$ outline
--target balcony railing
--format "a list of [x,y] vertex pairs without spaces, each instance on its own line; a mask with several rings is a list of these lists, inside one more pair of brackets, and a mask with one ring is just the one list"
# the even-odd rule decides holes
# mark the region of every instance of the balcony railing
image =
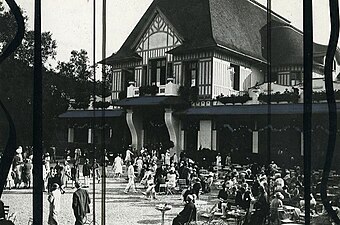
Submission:
[[172,79],[168,79],[168,83],[165,85],[161,85],[157,86],[153,85],[154,86],[149,86],[135,87],[135,83],[134,82],[130,82],[128,87],[127,90],[127,98],[137,97],[142,96],[148,95],[153,96],[178,96],[178,92],[179,86],[180,85],[174,84]]

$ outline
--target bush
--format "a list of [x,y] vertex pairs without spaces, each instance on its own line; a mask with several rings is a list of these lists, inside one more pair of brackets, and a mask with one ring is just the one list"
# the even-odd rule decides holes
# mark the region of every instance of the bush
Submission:
[[139,89],[139,95],[142,96],[149,95],[154,96],[158,93],[158,89],[160,89],[155,85],[147,85],[145,86],[141,86]]
[[180,86],[178,92],[179,96],[185,100],[189,102],[196,102],[198,101],[199,89],[197,86],[190,87],[184,86]]
[[229,97],[217,97],[217,100],[223,104],[232,103],[232,104],[239,103],[243,104],[248,101],[251,100],[251,99],[248,94],[246,94],[242,96],[238,96],[232,95]]
[[[281,102],[286,101],[292,103],[297,103],[299,98],[299,97],[298,93],[291,92],[285,93],[275,92],[277,93],[272,94],[270,98],[270,101],[273,102]],[[269,95],[268,95],[261,93],[258,99],[259,101],[264,102],[268,102],[269,99]]]
[[93,102],[93,108],[108,108],[110,106],[110,102],[105,102],[107,101],[102,102],[104,101],[101,101],[97,102]]

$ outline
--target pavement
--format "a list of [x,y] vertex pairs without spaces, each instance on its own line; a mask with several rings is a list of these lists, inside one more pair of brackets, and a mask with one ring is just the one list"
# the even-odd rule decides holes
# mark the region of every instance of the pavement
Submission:
[[[124,178],[115,179],[113,178],[106,178],[105,214],[103,217],[101,213],[102,201],[102,184],[96,182],[94,192],[92,182],[89,188],[86,188],[89,192],[91,199],[91,212],[88,216],[92,221],[93,209],[93,203],[96,220],[96,224],[107,225],[118,225],[157,224],[161,224],[161,212],[155,209],[155,206],[166,203],[173,208],[165,213],[165,224],[170,225],[173,219],[183,208],[183,202],[180,194],[168,195],[158,195],[156,200],[149,200],[141,193],[145,191],[140,185],[137,185],[137,193],[130,192],[126,194],[123,192],[128,181]],[[10,206],[10,213],[16,212],[17,216],[16,225],[26,225],[31,217],[33,212],[32,193],[32,189],[13,189],[4,191],[2,198],[5,204]],[[75,220],[73,215],[72,206],[72,194],[77,189],[72,189],[70,184],[61,198],[61,208],[59,220],[59,224],[66,225],[74,224]],[[199,196],[201,197],[197,202],[197,207],[199,211],[204,211],[212,206],[216,201],[217,192],[216,190],[211,193]],[[49,209],[49,205],[47,199],[47,193],[44,193],[43,206],[43,224],[47,224]],[[104,216],[105,218],[105,223],[101,223]]]

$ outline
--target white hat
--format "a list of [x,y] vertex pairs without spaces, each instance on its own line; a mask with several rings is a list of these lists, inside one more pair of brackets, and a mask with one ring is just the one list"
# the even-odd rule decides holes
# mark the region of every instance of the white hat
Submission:
[[22,147],[20,146],[16,149],[16,153],[21,154],[22,152]]

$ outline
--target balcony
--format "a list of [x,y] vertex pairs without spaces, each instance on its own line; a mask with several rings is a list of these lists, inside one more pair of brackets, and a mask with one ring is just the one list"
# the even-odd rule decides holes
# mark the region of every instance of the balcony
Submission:
[[131,98],[136,97],[148,95],[153,96],[178,96],[178,93],[179,85],[173,83],[173,79],[172,78],[168,78],[167,83],[166,85],[158,85],[160,86],[152,85],[137,87],[135,87],[135,82],[131,82],[129,83],[129,87],[127,89],[127,98]]

